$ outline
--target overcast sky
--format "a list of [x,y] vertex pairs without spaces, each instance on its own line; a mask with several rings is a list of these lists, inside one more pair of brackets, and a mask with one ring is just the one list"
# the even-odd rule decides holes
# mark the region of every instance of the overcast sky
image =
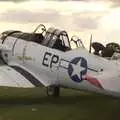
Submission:
[[88,47],[90,35],[92,32],[93,36],[93,40],[95,41],[99,41],[105,44],[106,43],[113,41],[120,43],[120,21],[120,1],[118,0],[103,0],[105,1],[97,0],[67,0],[58,0],[54,1],[46,0],[0,0],[0,32],[10,29],[15,29],[25,31],[29,31],[29,32],[33,31],[38,24],[41,23],[45,24],[47,28],[51,26],[53,26],[61,29],[65,29],[69,34],[69,36],[74,35],[74,34],[79,36]]

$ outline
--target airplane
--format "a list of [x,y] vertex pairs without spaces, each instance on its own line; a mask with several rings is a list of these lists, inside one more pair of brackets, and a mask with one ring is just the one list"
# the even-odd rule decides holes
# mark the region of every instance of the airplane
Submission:
[[[33,32],[29,33],[16,30],[12,30],[4,31],[0,36],[0,86],[14,87],[27,88],[31,88],[44,86],[46,89],[46,93],[48,96],[52,96],[56,97],[60,96],[60,88],[62,87],[74,89],[84,91],[89,91],[119,97],[120,95],[120,62],[116,61],[111,61],[93,54],[88,51],[85,47],[80,38],[76,39],[75,35],[69,39],[68,33],[64,30],[58,29],[53,27],[47,28],[42,24],[40,24]],[[77,47],[76,49],[72,49],[71,42],[75,43]],[[42,32],[36,32],[40,30]]]

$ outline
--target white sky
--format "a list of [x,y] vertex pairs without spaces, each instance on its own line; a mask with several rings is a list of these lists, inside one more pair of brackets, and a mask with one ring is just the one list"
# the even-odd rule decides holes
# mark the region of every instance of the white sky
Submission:
[[49,2],[43,1],[28,1],[19,3],[9,2],[0,2],[0,32],[4,31],[5,30],[14,29],[32,32],[38,24],[41,23],[45,24],[47,28],[51,26],[53,26],[59,28],[64,29],[68,32],[69,36],[76,35],[78,35],[83,41],[86,45],[88,48],[91,32],[93,35],[93,41],[98,41],[104,44],[112,41],[120,43],[119,41],[120,37],[120,33],[119,35],[120,29],[120,9],[119,7],[115,8],[111,8],[111,2],[87,2],[63,1],[65,2],[53,1]]

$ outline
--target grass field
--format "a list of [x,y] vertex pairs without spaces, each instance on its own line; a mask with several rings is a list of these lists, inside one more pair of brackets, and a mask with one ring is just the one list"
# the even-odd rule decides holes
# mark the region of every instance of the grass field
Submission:
[[61,97],[59,98],[47,97],[46,94],[45,88],[25,89],[6,88],[2,87],[4,88],[0,88],[0,120],[120,120],[120,99],[110,97],[102,95],[89,93],[85,93],[78,91],[66,89],[61,89]]

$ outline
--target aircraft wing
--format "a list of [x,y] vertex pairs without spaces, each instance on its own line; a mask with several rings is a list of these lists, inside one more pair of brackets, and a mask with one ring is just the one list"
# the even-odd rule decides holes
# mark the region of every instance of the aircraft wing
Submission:
[[[48,87],[46,86],[54,85],[54,83],[50,80],[49,79],[47,76],[41,74],[40,76],[33,75],[29,73],[23,69],[21,71],[20,67],[19,70],[17,67],[9,66],[3,63],[1,59],[0,60],[0,86],[15,87],[20,87],[24,88],[37,87],[43,86]],[[35,76],[37,77],[34,77]]]
[[0,65],[0,86],[15,87],[34,87],[34,85],[32,84],[24,77],[19,73],[10,67],[6,65]]
[[[15,87],[21,87],[26,88],[33,87],[46,86],[50,85],[47,83],[40,82],[44,80],[39,79],[39,81],[35,81],[33,78],[29,79],[21,74],[21,73],[17,71],[13,68],[7,65],[1,63],[1,60],[0,63],[0,86]],[[30,75],[29,77],[31,77]]]

